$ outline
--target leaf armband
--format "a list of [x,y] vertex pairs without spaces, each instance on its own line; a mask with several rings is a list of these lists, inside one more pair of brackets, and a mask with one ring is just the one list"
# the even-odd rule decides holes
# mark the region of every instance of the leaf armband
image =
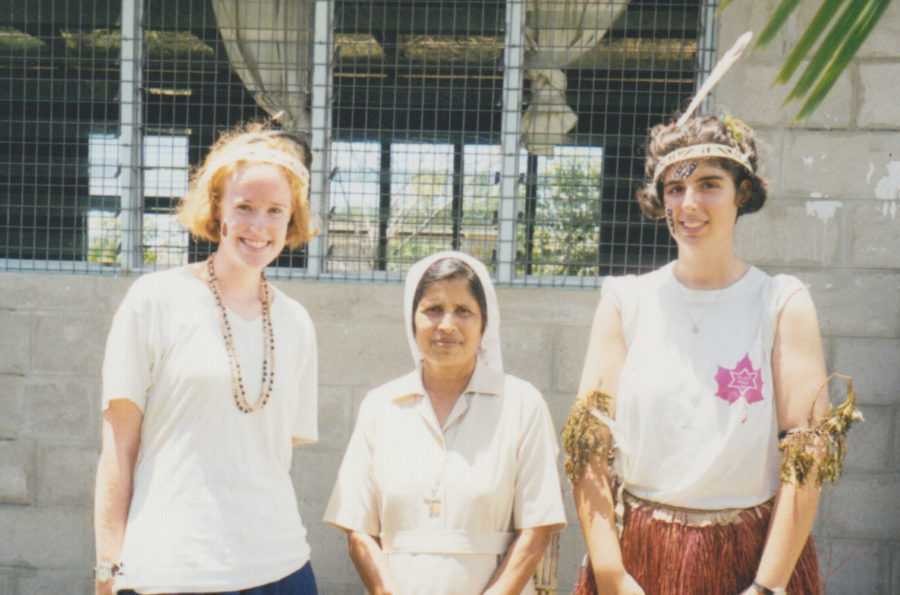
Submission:
[[570,481],[574,484],[581,478],[588,463],[595,456],[610,456],[610,430],[598,416],[612,417],[610,411],[612,398],[607,394],[597,389],[587,394],[577,398],[562,432],[563,447],[566,452],[565,471]]
[[788,484],[793,478],[802,487],[815,471],[815,485],[820,487],[826,482],[835,483],[843,473],[843,467],[847,449],[847,435],[852,423],[865,420],[856,405],[856,397],[850,377],[833,373],[825,382],[823,386],[836,377],[845,380],[847,387],[847,398],[837,409],[829,408],[829,413],[812,427],[788,430],[780,442],[778,448],[784,455],[781,467],[781,481]]

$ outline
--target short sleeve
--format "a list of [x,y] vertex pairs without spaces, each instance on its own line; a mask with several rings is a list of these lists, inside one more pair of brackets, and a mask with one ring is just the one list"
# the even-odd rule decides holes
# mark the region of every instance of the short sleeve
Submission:
[[[547,405],[535,388],[527,385],[528,389],[535,392],[536,403],[530,405],[523,420],[524,426],[518,450],[513,522],[516,529],[523,529],[550,525],[554,525],[556,530],[561,530],[566,524],[561,485],[557,466],[558,450],[555,432]],[[520,396],[512,394],[513,399]]]
[[620,313],[625,341],[629,346],[634,335],[638,311],[637,288],[637,278],[633,275],[619,277],[609,276],[604,279],[601,290],[601,299],[611,299]]
[[779,316],[787,301],[795,294],[800,291],[808,291],[805,285],[797,278],[791,275],[780,274],[773,277],[770,284],[770,292],[767,298],[767,309],[765,335],[764,339],[768,345],[773,344]]
[[115,315],[107,339],[102,370],[102,410],[106,410],[113,399],[126,399],[132,401],[143,411],[145,410],[147,394],[151,384],[153,366],[150,327],[153,319],[149,284],[143,278],[137,280],[129,290]]
[[301,443],[309,443],[318,441],[317,405],[318,401],[318,367],[317,346],[315,330],[311,320],[305,310],[300,307],[301,313],[300,339],[299,343],[301,351],[298,355],[298,366],[297,377],[299,381],[299,389],[297,413],[292,430],[292,437]]
[[337,527],[366,533],[372,535],[378,535],[381,529],[373,465],[373,435],[375,423],[372,401],[367,396],[360,408],[356,424],[345,452],[338,476],[324,514],[324,521]]

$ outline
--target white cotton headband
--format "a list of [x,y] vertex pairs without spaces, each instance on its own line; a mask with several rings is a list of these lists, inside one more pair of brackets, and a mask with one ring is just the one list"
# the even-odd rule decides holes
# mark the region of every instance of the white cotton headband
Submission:
[[215,157],[213,161],[206,166],[206,170],[211,175],[223,167],[239,162],[243,162],[251,164],[263,164],[279,166],[296,174],[303,184],[305,188],[309,189],[310,177],[309,172],[304,164],[296,157],[282,150],[261,144],[237,142]]

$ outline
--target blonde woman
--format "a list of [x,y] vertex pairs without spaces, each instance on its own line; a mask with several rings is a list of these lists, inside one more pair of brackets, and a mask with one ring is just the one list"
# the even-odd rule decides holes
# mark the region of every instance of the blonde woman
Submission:
[[292,445],[317,440],[317,355],[314,329],[305,308],[268,283],[263,271],[287,245],[296,247],[308,240],[308,149],[289,135],[257,125],[226,133],[212,148],[179,207],[179,218],[195,237],[216,243],[216,251],[205,261],[140,277],[132,286],[114,318],[104,357],[102,447],[95,490],[96,593],[239,593],[257,595],[317,593],[290,473]]

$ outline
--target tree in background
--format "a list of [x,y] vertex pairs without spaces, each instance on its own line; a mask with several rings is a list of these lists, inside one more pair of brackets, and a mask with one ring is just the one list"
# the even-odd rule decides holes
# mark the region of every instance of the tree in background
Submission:
[[518,226],[518,240],[519,254],[517,260],[521,265],[527,260],[524,253],[526,226],[534,225],[532,254],[526,256],[532,265],[532,274],[578,276],[599,274],[597,258],[600,237],[600,192],[599,188],[600,164],[596,162],[590,164],[581,159],[565,158],[554,160],[552,167],[538,186],[538,193],[534,220]]

